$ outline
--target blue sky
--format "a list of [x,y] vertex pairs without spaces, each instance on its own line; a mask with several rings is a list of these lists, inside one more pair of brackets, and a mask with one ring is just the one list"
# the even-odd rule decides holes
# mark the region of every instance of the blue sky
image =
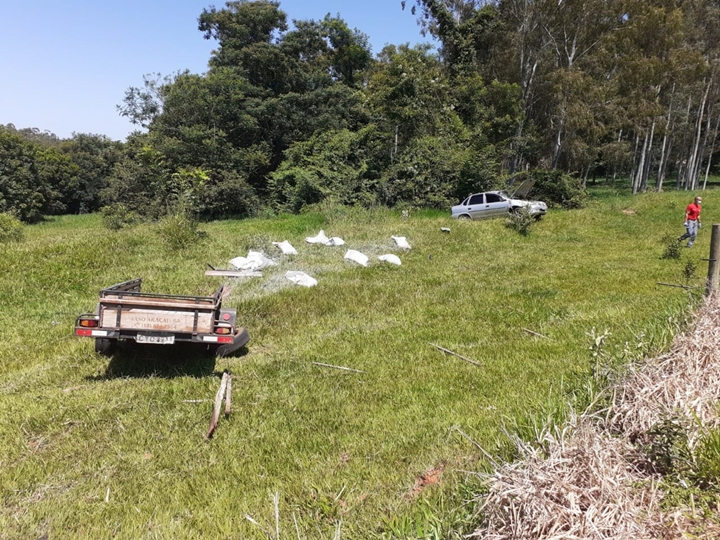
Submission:
[[[215,41],[205,41],[197,28],[197,18],[205,7],[224,7],[224,0],[217,2],[197,0],[7,0],[0,7],[0,124],[13,123],[17,129],[32,127],[51,132],[62,138],[70,137],[73,132],[102,134],[121,141],[136,128],[117,114],[116,105],[120,104],[127,88],[142,85],[144,73],[160,73],[165,76],[187,68],[194,73],[204,73]],[[375,55],[386,44],[415,43],[427,41],[409,10],[412,0],[407,0],[408,8],[403,11],[398,0],[281,0],[281,9],[287,13],[289,19],[321,19],[328,13],[341,16],[351,28],[356,28],[369,36]]]

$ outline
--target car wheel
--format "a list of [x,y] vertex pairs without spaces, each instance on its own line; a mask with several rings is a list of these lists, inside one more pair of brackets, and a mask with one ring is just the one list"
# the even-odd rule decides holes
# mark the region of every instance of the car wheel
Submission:
[[112,355],[115,350],[117,345],[116,340],[112,339],[102,338],[95,338],[95,349],[96,353],[104,356],[108,356]]
[[471,217],[470,216],[466,214],[463,214],[458,216],[458,220],[463,221],[470,221],[471,219]]

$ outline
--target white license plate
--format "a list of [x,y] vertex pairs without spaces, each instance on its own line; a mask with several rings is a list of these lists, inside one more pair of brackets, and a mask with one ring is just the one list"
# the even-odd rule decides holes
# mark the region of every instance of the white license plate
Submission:
[[137,334],[136,338],[136,342],[139,343],[156,344],[167,345],[174,344],[174,336],[157,336],[151,335]]

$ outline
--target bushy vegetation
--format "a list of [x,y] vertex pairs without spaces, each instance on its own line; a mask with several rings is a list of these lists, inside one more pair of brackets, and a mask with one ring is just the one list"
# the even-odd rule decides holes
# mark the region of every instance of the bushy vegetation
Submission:
[[157,225],[157,232],[171,250],[181,250],[189,247],[197,243],[205,234],[198,230],[198,222],[184,212],[175,212],[169,214],[161,219]]
[[17,242],[23,239],[23,223],[13,215],[8,213],[0,213],[0,243]]
[[519,174],[515,180],[515,184],[528,179],[535,180],[532,190],[532,197],[544,201],[551,207],[559,207],[569,209],[582,208],[588,200],[588,194],[581,180],[559,170],[535,170],[527,173]]
[[510,188],[525,177],[536,179],[535,197],[564,208],[583,207],[588,179],[629,177],[633,193],[663,189],[672,177],[673,186],[693,190],[706,183],[718,137],[712,118],[718,102],[720,39],[716,39],[720,10],[711,3],[693,1],[656,6],[640,1],[617,3],[594,0],[522,4],[515,2],[445,2],[418,0],[402,4],[417,14],[422,27],[440,46],[389,44],[373,57],[367,36],[337,16],[290,22],[279,2],[251,0],[204,9],[198,20],[202,34],[217,43],[205,74],[146,75],[142,86],[129,88],[117,110],[147,132],[132,134],[125,143],[114,143],[101,136],[80,134],[63,141],[51,134],[5,126],[0,129],[0,211],[13,211],[23,222],[34,223],[49,215],[90,212],[118,203],[152,220],[172,212],[172,201],[188,179],[200,180],[188,202],[193,216],[202,220],[257,216],[269,212],[295,212],[329,198],[346,205],[427,208],[445,208],[475,191]]
[[116,203],[100,208],[104,226],[110,230],[115,231],[137,224],[141,219],[138,213],[131,210],[123,203]]

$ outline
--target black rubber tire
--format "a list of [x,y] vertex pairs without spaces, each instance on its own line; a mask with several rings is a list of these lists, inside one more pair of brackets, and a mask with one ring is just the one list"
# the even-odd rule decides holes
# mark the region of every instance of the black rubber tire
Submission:
[[458,220],[463,221],[470,221],[471,219],[471,217],[470,216],[466,214],[463,214],[458,216]]
[[218,346],[215,350],[215,357],[221,357],[228,356],[234,353],[248,343],[249,339],[249,334],[245,328],[240,328],[236,331],[234,342]]
[[111,356],[116,349],[117,345],[117,341],[115,339],[101,338],[95,338],[95,349],[96,353],[105,356]]

